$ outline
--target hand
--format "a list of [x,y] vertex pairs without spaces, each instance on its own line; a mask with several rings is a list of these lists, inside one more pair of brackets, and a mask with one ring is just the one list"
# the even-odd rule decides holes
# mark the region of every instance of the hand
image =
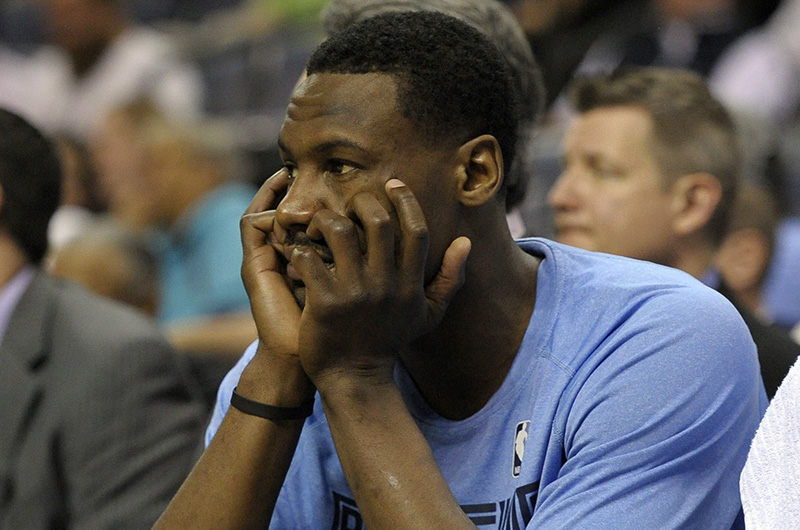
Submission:
[[395,233],[395,226],[390,215],[374,195],[364,192],[357,195],[352,200],[353,212],[363,226],[365,242],[362,246],[356,222],[329,210],[318,211],[307,228],[307,235],[314,240],[324,238],[333,255],[334,267],[329,267],[318,253],[308,246],[294,248],[291,261],[306,285],[306,303],[300,323],[299,352],[304,370],[317,386],[329,377],[348,376],[377,376],[384,381],[390,378],[397,353],[413,340],[435,328],[441,321],[451,299],[463,283],[465,265],[470,249],[469,239],[462,237],[453,241],[445,253],[439,273],[428,285],[424,285],[429,234],[423,213],[411,190],[400,181],[394,179],[387,182],[386,191],[399,219],[399,238]]
[[274,208],[281,194],[286,189],[288,173],[285,169],[281,169],[264,182],[241,219],[240,226],[243,249],[242,279],[250,301],[251,309],[258,333],[260,349],[280,355],[296,356],[301,312],[284,278],[278,254],[270,243],[273,239],[275,213]]

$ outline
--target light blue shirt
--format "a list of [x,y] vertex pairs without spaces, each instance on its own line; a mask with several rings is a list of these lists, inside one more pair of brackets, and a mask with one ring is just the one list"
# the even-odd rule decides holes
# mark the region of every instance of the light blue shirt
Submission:
[[[681,271],[630,259],[580,250],[540,239],[527,239],[518,243],[529,253],[544,258],[539,268],[535,309],[519,351],[501,387],[475,415],[460,421],[446,420],[431,409],[399,362],[394,376],[408,408],[431,447],[442,474],[465,513],[479,528],[528,529],[600,528],[630,529],[718,529],[743,528],[738,481],[752,437],[767,404],[752,338],[738,313],[722,296]],[[307,419],[269,528],[361,528],[360,513],[343,474],[319,398],[312,416]],[[255,349],[253,345],[222,383],[205,441],[209,442],[229,407],[231,392]]]
[[237,183],[229,183],[214,190],[181,218],[168,234],[158,234],[153,239],[155,253],[159,262],[161,293],[159,320],[164,323],[249,310],[249,302],[241,278],[242,251],[239,224],[241,217],[251,201],[255,191],[252,187]]

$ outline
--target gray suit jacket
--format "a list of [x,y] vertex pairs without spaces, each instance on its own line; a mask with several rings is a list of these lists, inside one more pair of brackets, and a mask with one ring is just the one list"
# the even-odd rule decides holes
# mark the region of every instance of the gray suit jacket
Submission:
[[95,296],[78,287],[38,273],[19,301],[0,345],[0,530],[49,529],[149,529],[181,484],[196,457],[205,411],[175,354],[153,324],[127,308]]

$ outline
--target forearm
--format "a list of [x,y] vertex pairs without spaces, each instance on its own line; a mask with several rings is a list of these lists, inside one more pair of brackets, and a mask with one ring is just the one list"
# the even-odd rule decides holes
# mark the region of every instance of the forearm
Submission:
[[399,391],[392,381],[374,385],[355,380],[347,382],[338,382],[321,391],[326,416],[343,470],[360,510],[366,527],[372,530],[384,528],[426,529],[433,528],[476,528],[459,507],[440,471],[428,444],[406,407]]
[[[214,529],[267,528],[279,493],[293,456],[303,426],[304,420],[274,421],[247,415],[232,407],[226,415],[218,431],[199,461],[155,527],[159,529],[183,528]],[[306,401],[313,395],[313,389],[299,365],[291,366],[283,361],[272,359],[264,360],[257,355],[243,373],[239,383],[239,392],[250,399],[279,406],[294,407]]]

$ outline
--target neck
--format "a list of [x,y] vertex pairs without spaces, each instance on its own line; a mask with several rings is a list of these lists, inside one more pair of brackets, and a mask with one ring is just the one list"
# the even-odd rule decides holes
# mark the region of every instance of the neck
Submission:
[[701,278],[711,265],[713,261],[715,251],[712,246],[706,242],[696,241],[688,241],[680,252],[677,253],[675,261],[670,266],[684,271],[696,278]]
[[751,286],[753,287],[737,290],[735,293],[736,298],[740,304],[744,305],[750,312],[758,315],[762,313],[763,309],[761,297],[761,286]]
[[[442,322],[434,332],[416,341],[412,349],[402,356],[403,362],[428,404],[442,416],[453,419],[466,418],[482,408],[503,382],[519,349],[533,310],[536,287],[536,276],[539,260],[521,250],[511,238],[501,209],[499,216],[475,214],[480,231],[467,231],[473,245],[467,264],[465,283],[453,299]],[[499,221],[488,227],[486,220],[499,218]]]

